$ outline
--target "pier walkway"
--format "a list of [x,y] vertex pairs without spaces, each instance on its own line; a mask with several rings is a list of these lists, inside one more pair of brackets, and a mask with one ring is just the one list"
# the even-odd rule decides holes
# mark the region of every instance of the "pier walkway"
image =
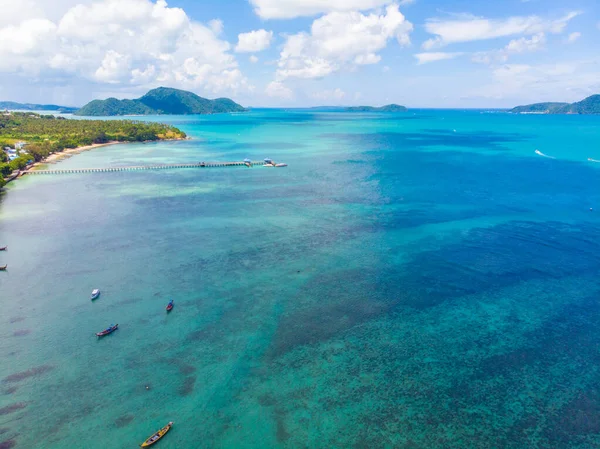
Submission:
[[[21,175],[39,175],[93,173],[121,172],[130,171],[153,170],[185,169],[188,168],[205,168],[246,166],[246,162],[204,162],[201,163],[167,164],[140,166],[107,167],[105,168],[80,168],[66,169],[44,170],[32,170],[21,172]],[[248,162],[252,166],[262,166],[265,162]]]

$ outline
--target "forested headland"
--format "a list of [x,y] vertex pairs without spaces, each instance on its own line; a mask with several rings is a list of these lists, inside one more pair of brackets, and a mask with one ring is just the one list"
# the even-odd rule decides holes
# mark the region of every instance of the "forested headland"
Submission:
[[[9,176],[13,171],[22,169],[31,163],[42,161],[51,154],[88,145],[115,142],[138,142],[185,138],[186,134],[177,128],[166,124],[126,120],[84,120],[68,119],[51,115],[42,115],[29,112],[0,112],[0,188],[4,183],[4,177]],[[10,161],[8,154],[4,151],[5,147],[14,148],[20,142],[26,142],[25,147],[17,153],[17,157]]]

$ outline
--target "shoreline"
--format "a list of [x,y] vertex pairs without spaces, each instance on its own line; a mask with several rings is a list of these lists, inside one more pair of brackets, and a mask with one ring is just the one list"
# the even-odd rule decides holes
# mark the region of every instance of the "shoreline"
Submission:
[[177,138],[167,139],[151,140],[139,142],[121,141],[112,141],[104,143],[93,144],[74,148],[66,149],[62,151],[53,153],[42,160],[34,163],[24,169],[12,174],[8,178],[4,178],[6,182],[5,186],[16,179],[25,175],[30,171],[34,171],[44,165],[56,163],[69,158],[80,153],[102,147],[120,144],[129,144],[155,142],[178,141],[191,140],[190,136],[185,138]]
[[58,162],[71,157],[74,155],[97,148],[107,146],[118,144],[129,143],[133,142],[128,142],[110,141],[110,142],[98,144],[93,144],[75,148],[70,149],[66,149],[60,152],[53,153],[44,159],[38,162],[36,162],[21,172],[26,172],[31,170],[35,170],[39,166]]

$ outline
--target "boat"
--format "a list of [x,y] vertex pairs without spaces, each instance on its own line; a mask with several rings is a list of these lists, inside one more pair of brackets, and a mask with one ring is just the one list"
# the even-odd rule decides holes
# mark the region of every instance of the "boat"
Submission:
[[113,332],[118,329],[118,324],[117,324],[109,326],[107,329],[106,329],[100,332],[96,333],[96,336],[101,337],[105,336]]
[[98,289],[94,289],[91,294],[91,300],[93,300],[97,299],[100,295],[100,290]]
[[1,251],[6,251],[7,250],[7,246],[3,246],[5,247],[1,247],[0,250]]
[[166,311],[168,312],[172,310],[174,306],[174,302],[175,301],[171,300],[170,301],[166,307]]
[[287,164],[285,163],[279,163],[275,164],[275,167],[287,167]]
[[157,442],[166,435],[166,433],[170,430],[173,425],[173,422],[169,422],[165,427],[156,432],[142,443],[140,447],[148,447],[156,443]]
[[7,269],[7,265],[3,265],[5,266],[0,266],[0,271],[6,271]]

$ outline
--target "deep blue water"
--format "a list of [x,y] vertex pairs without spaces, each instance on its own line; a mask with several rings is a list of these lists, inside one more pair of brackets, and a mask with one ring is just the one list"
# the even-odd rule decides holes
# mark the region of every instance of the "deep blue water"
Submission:
[[[290,164],[286,169],[252,168],[125,172],[21,178],[0,195],[0,244],[10,247],[0,258],[10,269],[0,277],[0,448],[134,447],[171,419],[176,426],[156,447],[241,448],[600,448],[600,165],[587,159],[600,160],[600,116],[523,116],[481,111],[413,111],[403,114],[363,114],[335,112],[257,110],[246,114],[144,118],[171,122],[191,135],[191,141],[111,146],[83,153],[56,165],[60,168],[273,158]],[[121,329],[99,342],[94,333],[117,321]],[[88,295],[95,286],[102,289],[102,297],[92,304]],[[174,297],[176,307],[168,317],[163,308]]]

